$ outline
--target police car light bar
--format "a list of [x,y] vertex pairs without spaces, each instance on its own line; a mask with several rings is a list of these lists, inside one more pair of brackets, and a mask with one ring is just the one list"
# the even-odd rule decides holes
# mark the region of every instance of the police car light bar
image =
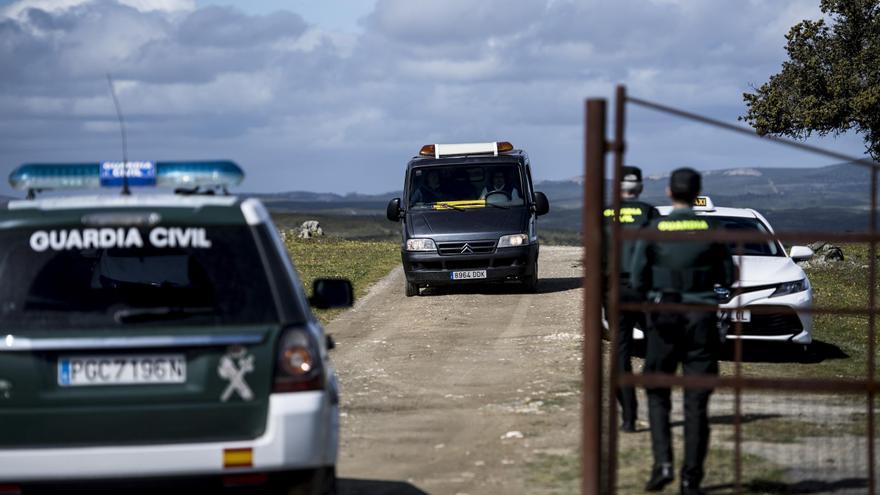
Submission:
[[225,187],[240,184],[244,178],[244,173],[238,165],[231,161],[144,162],[118,162],[64,164],[24,164],[11,172],[9,182],[13,189],[32,191],[66,189],[86,189],[104,187],[120,187],[126,177],[130,186],[150,186],[180,188],[215,187]]
[[481,154],[491,154],[496,157],[498,153],[512,151],[515,147],[509,142],[505,141],[501,142],[475,143],[443,144],[428,144],[423,146],[419,153],[422,156],[432,156],[436,158],[447,156],[457,156]]

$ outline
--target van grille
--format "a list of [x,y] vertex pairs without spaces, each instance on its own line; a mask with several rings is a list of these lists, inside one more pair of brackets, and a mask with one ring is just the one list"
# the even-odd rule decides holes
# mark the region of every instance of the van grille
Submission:
[[480,241],[444,242],[438,244],[438,250],[441,255],[459,255],[482,254],[492,254],[495,250],[497,240],[482,240]]

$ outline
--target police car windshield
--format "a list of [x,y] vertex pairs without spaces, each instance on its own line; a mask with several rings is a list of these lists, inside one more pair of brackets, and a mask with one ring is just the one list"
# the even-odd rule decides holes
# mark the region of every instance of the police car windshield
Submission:
[[164,227],[88,228],[69,227],[0,230],[0,302],[0,327],[27,330],[149,325],[210,325],[270,323],[277,317],[269,286],[253,236],[246,226]]
[[422,166],[412,169],[409,187],[409,207],[414,208],[425,208],[445,210],[466,210],[470,208],[484,208],[488,206],[510,207],[524,205],[523,183],[519,166],[510,163],[476,164],[470,164]]
[[[718,226],[726,230],[754,233],[754,232],[765,233],[769,233],[768,229],[758,219],[754,218],[712,216],[711,219]],[[743,251],[742,254],[749,256],[784,256],[784,252],[780,246],[774,241],[768,241],[766,242],[758,242],[744,243],[742,247]],[[729,246],[730,251],[735,254],[737,253],[737,244],[732,242]]]

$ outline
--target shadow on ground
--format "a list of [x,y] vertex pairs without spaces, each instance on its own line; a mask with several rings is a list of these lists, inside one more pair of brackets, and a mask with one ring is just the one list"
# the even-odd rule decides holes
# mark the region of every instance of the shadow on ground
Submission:
[[[26,494],[57,495],[117,495],[123,493],[127,495],[155,495],[159,493],[166,495],[218,494],[239,495],[257,495],[273,493],[281,493],[278,486],[241,486],[221,487],[218,478],[202,479],[163,480],[146,480],[142,482],[126,481],[96,482],[79,482],[64,484],[25,486],[22,492]],[[399,481],[370,480],[341,478],[337,482],[337,495],[430,495],[409,483]],[[0,485],[0,493],[8,493],[3,490],[4,485]],[[10,489],[9,493],[19,493]]]
[[[783,417],[781,414],[743,414],[740,420],[741,424],[747,424],[759,421],[773,419]],[[735,421],[735,415],[714,415],[709,417],[709,423],[712,425],[733,425]],[[684,425],[684,421],[675,421],[670,423],[672,427],[680,427]]]
[[338,482],[338,495],[429,495],[428,493],[406,482],[371,480],[348,479],[340,479]]
[[[826,360],[849,358],[849,355],[837,346],[830,343],[816,340],[804,350],[804,346],[787,342],[765,342],[743,341],[743,362],[764,363],[820,363]],[[734,341],[727,341],[723,346],[721,360],[734,361]]]
[[[454,294],[478,294],[487,295],[524,293],[523,287],[519,282],[493,283],[463,283],[459,285],[450,285],[422,288],[421,296],[434,296]],[[583,280],[581,277],[550,277],[539,279],[536,293],[541,294],[564,292],[581,288]]]
[[[841,490],[868,489],[868,480],[864,478],[847,478],[838,480],[806,480],[789,483],[775,481],[753,480],[745,483],[743,487],[745,493],[778,494],[807,494],[834,493]],[[735,487],[733,483],[723,484],[703,487],[704,491],[709,494],[734,493]]]
[[[845,359],[851,357],[837,346],[830,343],[816,340],[806,349],[801,345],[784,342],[751,341],[745,340],[743,344],[743,363],[792,363],[815,364],[828,360]],[[721,361],[733,362],[735,353],[734,342],[729,340],[723,345],[720,357]],[[645,340],[635,340],[632,354],[634,357],[645,358]]]

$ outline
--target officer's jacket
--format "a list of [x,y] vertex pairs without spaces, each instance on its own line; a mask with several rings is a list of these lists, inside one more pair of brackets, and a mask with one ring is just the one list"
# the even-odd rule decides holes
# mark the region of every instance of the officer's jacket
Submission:
[[694,241],[659,242],[638,240],[634,249],[630,267],[632,288],[650,297],[663,292],[680,294],[683,302],[716,304],[717,300],[714,291],[715,284],[728,288],[735,282],[735,266],[727,244],[700,239],[700,235],[714,228],[711,218],[698,216],[689,208],[676,208],[668,216],[652,220],[647,229],[663,232],[691,232],[696,237]]
[[[622,200],[620,206],[620,214],[616,216],[613,208],[606,208],[603,213],[605,227],[606,243],[610,243],[610,232],[611,224],[615,221],[619,221],[623,229],[640,229],[649,225],[652,220],[660,217],[659,212],[650,204],[637,200]],[[632,262],[632,257],[635,247],[635,241],[626,240],[621,243],[620,268],[621,277],[625,282],[629,277],[629,273]],[[607,245],[603,257],[603,272],[607,273],[608,255],[611,245]]]

